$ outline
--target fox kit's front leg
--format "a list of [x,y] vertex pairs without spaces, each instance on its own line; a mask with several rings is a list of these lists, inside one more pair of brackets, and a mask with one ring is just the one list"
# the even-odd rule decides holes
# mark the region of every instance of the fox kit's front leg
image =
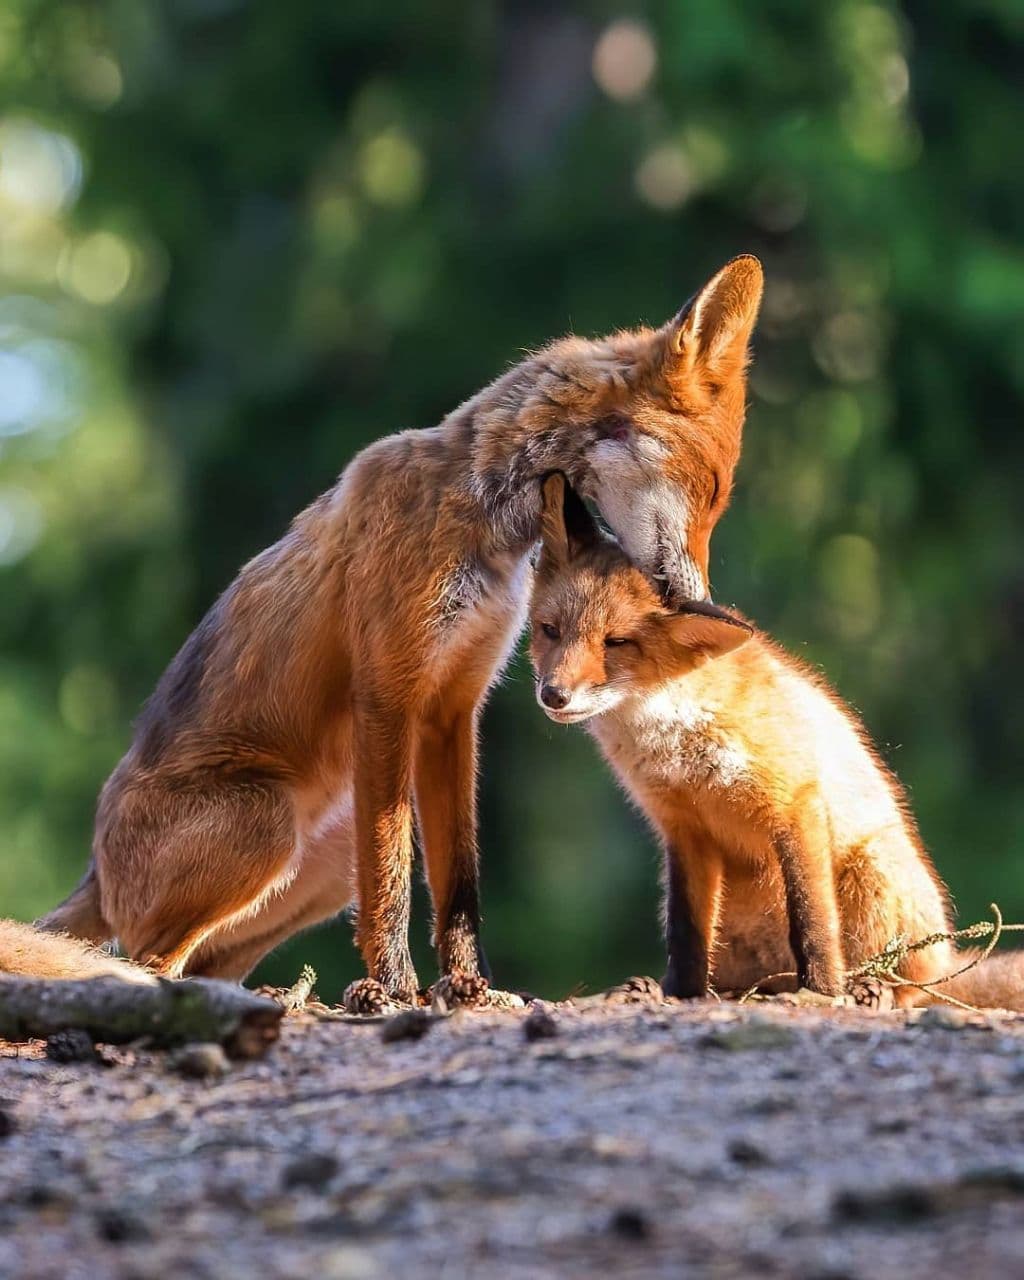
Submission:
[[420,832],[434,909],[434,937],[441,974],[459,971],[490,977],[480,941],[480,922],[475,790],[477,714],[475,706],[448,707],[440,697],[421,719],[415,761],[415,792]]
[[703,997],[708,993],[710,959],[720,908],[722,885],[722,867],[717,857],[684,853],[681,846],[673,842],[666,851],[665,932],[669,963],[661,986],[665,995],[682,999]]
[[841,995],[844,989],[844,966],[835,887],[825,822],[816,815],[810,820],[785,826],[774,833],[772,844],[782,872],[789,923],[790,945],[795,958],[799,985],[826,995]]
[[354,744],[355,755],[354,776],[358,895],[357,940],[370,977],[381,983],[390,997],[412,1002],[419,985],[409,952],[408,935],[410,911],[412,852],[411,764],[413,739],[412,718],[395,706],[368,699],[356,712]]

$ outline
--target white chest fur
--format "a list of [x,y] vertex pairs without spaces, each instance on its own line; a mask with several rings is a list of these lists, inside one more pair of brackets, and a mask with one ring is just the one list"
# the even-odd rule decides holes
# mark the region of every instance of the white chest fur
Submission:
[[662,687],[651,694],[632,699],[608,715],[593,721],[593,731],[615,767],[629,779],[659,786],[728,790],[748,780],[751,761],[743,747],[724,734],[717,720],[715,707],[694,699],[681,682]]
[[495,673],[503,667],[525,621],[532,575],[529,558],[509,556],[505,561],[491,564],[484,568],[472,563],[457,565],[445,579],[434,610],[435,658],[446,669],[469,660],[492,666]]

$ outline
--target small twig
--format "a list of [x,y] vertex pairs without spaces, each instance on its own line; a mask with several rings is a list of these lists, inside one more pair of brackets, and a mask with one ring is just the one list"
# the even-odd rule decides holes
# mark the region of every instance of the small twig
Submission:
[[927,992],[943,1002],[970,1012],[979,1012],[976,1007],[936,989],[969,971],[989,958],[997,945],[1003,932],[1024,930],[1024,924],[1005,925],[998,904],[992,903],[989,907],[995,917],[994,922],[984,921],[950,933],[932,935],[906,947],[904,955],[940,941],[955,941],[961,938],[981,938],[987,936],[989,940],[981,952],[955,971],[940,978],[927,981],[918,982],[904,978],[895,972],[881,973],[878,976],[896,986],[907,986]]
[[781,978],[794,978],[799,977],[795,971],[786,971],[770,974],[760,979],[747,989],[738,999],[737,1003],[742,1004],[746,1002],[758,992],[759,988],[770,982],[774,981]]
[[278,1002],[282,1005],[286,1012],[292,1013],[301,1011],[305,1006],[312,992],[317,979],[317,972],[307,963],[302,969],[298,980],[285,992],[278,998]]

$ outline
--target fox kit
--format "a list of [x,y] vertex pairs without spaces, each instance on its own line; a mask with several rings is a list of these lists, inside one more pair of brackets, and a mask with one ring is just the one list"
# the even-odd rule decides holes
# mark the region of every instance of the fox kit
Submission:
[[[532,648],[539,702],[551,720],[563,724],[585,721],[623,785],[663,839],[666,858],[667,995],[686,998],[706,995],[711,977],[719,990],[743,991],[768,976],[795,972],[797,984],[833,996],[845,990],[846,973],[902,934],[913,940],[951,929],[946,891],[928,859],[899,784],[878,760],[859,721],[823,683],[740,617],[703,601],[667,607],[644,575],[598,529],[584,506],[558,474],[543,484],[543,546],[531,604]],[[985,963],[940,988],[971,1003],[1024,1008],[1024,957],[1013,953]],[[901,976],[916,982],[932,982],[957,970],[959,958],[947,942],[907,956]],[[911,987],[896,989],[903,1003],[925,999]]]
[[250,562],[205,617],[164,674],[138,722],[133,743],[101,793],[91,868],[75,893],[43,923],[96,941],[116,934],[127,954],[173,976],[186,972],[241,979],[267,951],[293,932],[358,901],[357,938],[369,973],[391,996],[409,998],[418,987],[407,943],[414,808],[433,902],[436,944],[442,971],[480,972],[475,783],[478,713],[525,620],[531,553],[539,533],[541,477],[557,468],[596,503],[629,552],[676,599],[707,596],[708,540],[729,490],[740,447],[748,344],[763,288],[757,259],[742,256],[725,265],[665,327],[619,333],[601,340],[564,339],[526,358],[432,429],[410,431],[378,442],[356,457],[333,488],[299,516],[283,539]]

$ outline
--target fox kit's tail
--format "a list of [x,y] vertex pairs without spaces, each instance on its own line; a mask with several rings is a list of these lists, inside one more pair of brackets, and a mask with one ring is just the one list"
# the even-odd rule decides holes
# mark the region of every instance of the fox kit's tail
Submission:
[[153,975],[140,966],[110,956],[86,942],[9,920],[0,920],[0,982],[4,975],[50,979],[114,977],[133,982],[153,982]]
[[[941,1003],[941,996],[946,995],[975,1007],[1024,1012],[1024,949],[991,956],[965,972],[956,976],[934,988],[935,995],[929,992],[913,1003],[922,1004]],[[956,952],[957,963],[966,964],[972,959],[972,952]]]
[[94,865],[92,863],[80,883],[66,900],[37,922],[37,928],[49,932],[70,934],[79,939],[98,944],[108,941],[113,934],[103,915],[100,899],[99,884]]

